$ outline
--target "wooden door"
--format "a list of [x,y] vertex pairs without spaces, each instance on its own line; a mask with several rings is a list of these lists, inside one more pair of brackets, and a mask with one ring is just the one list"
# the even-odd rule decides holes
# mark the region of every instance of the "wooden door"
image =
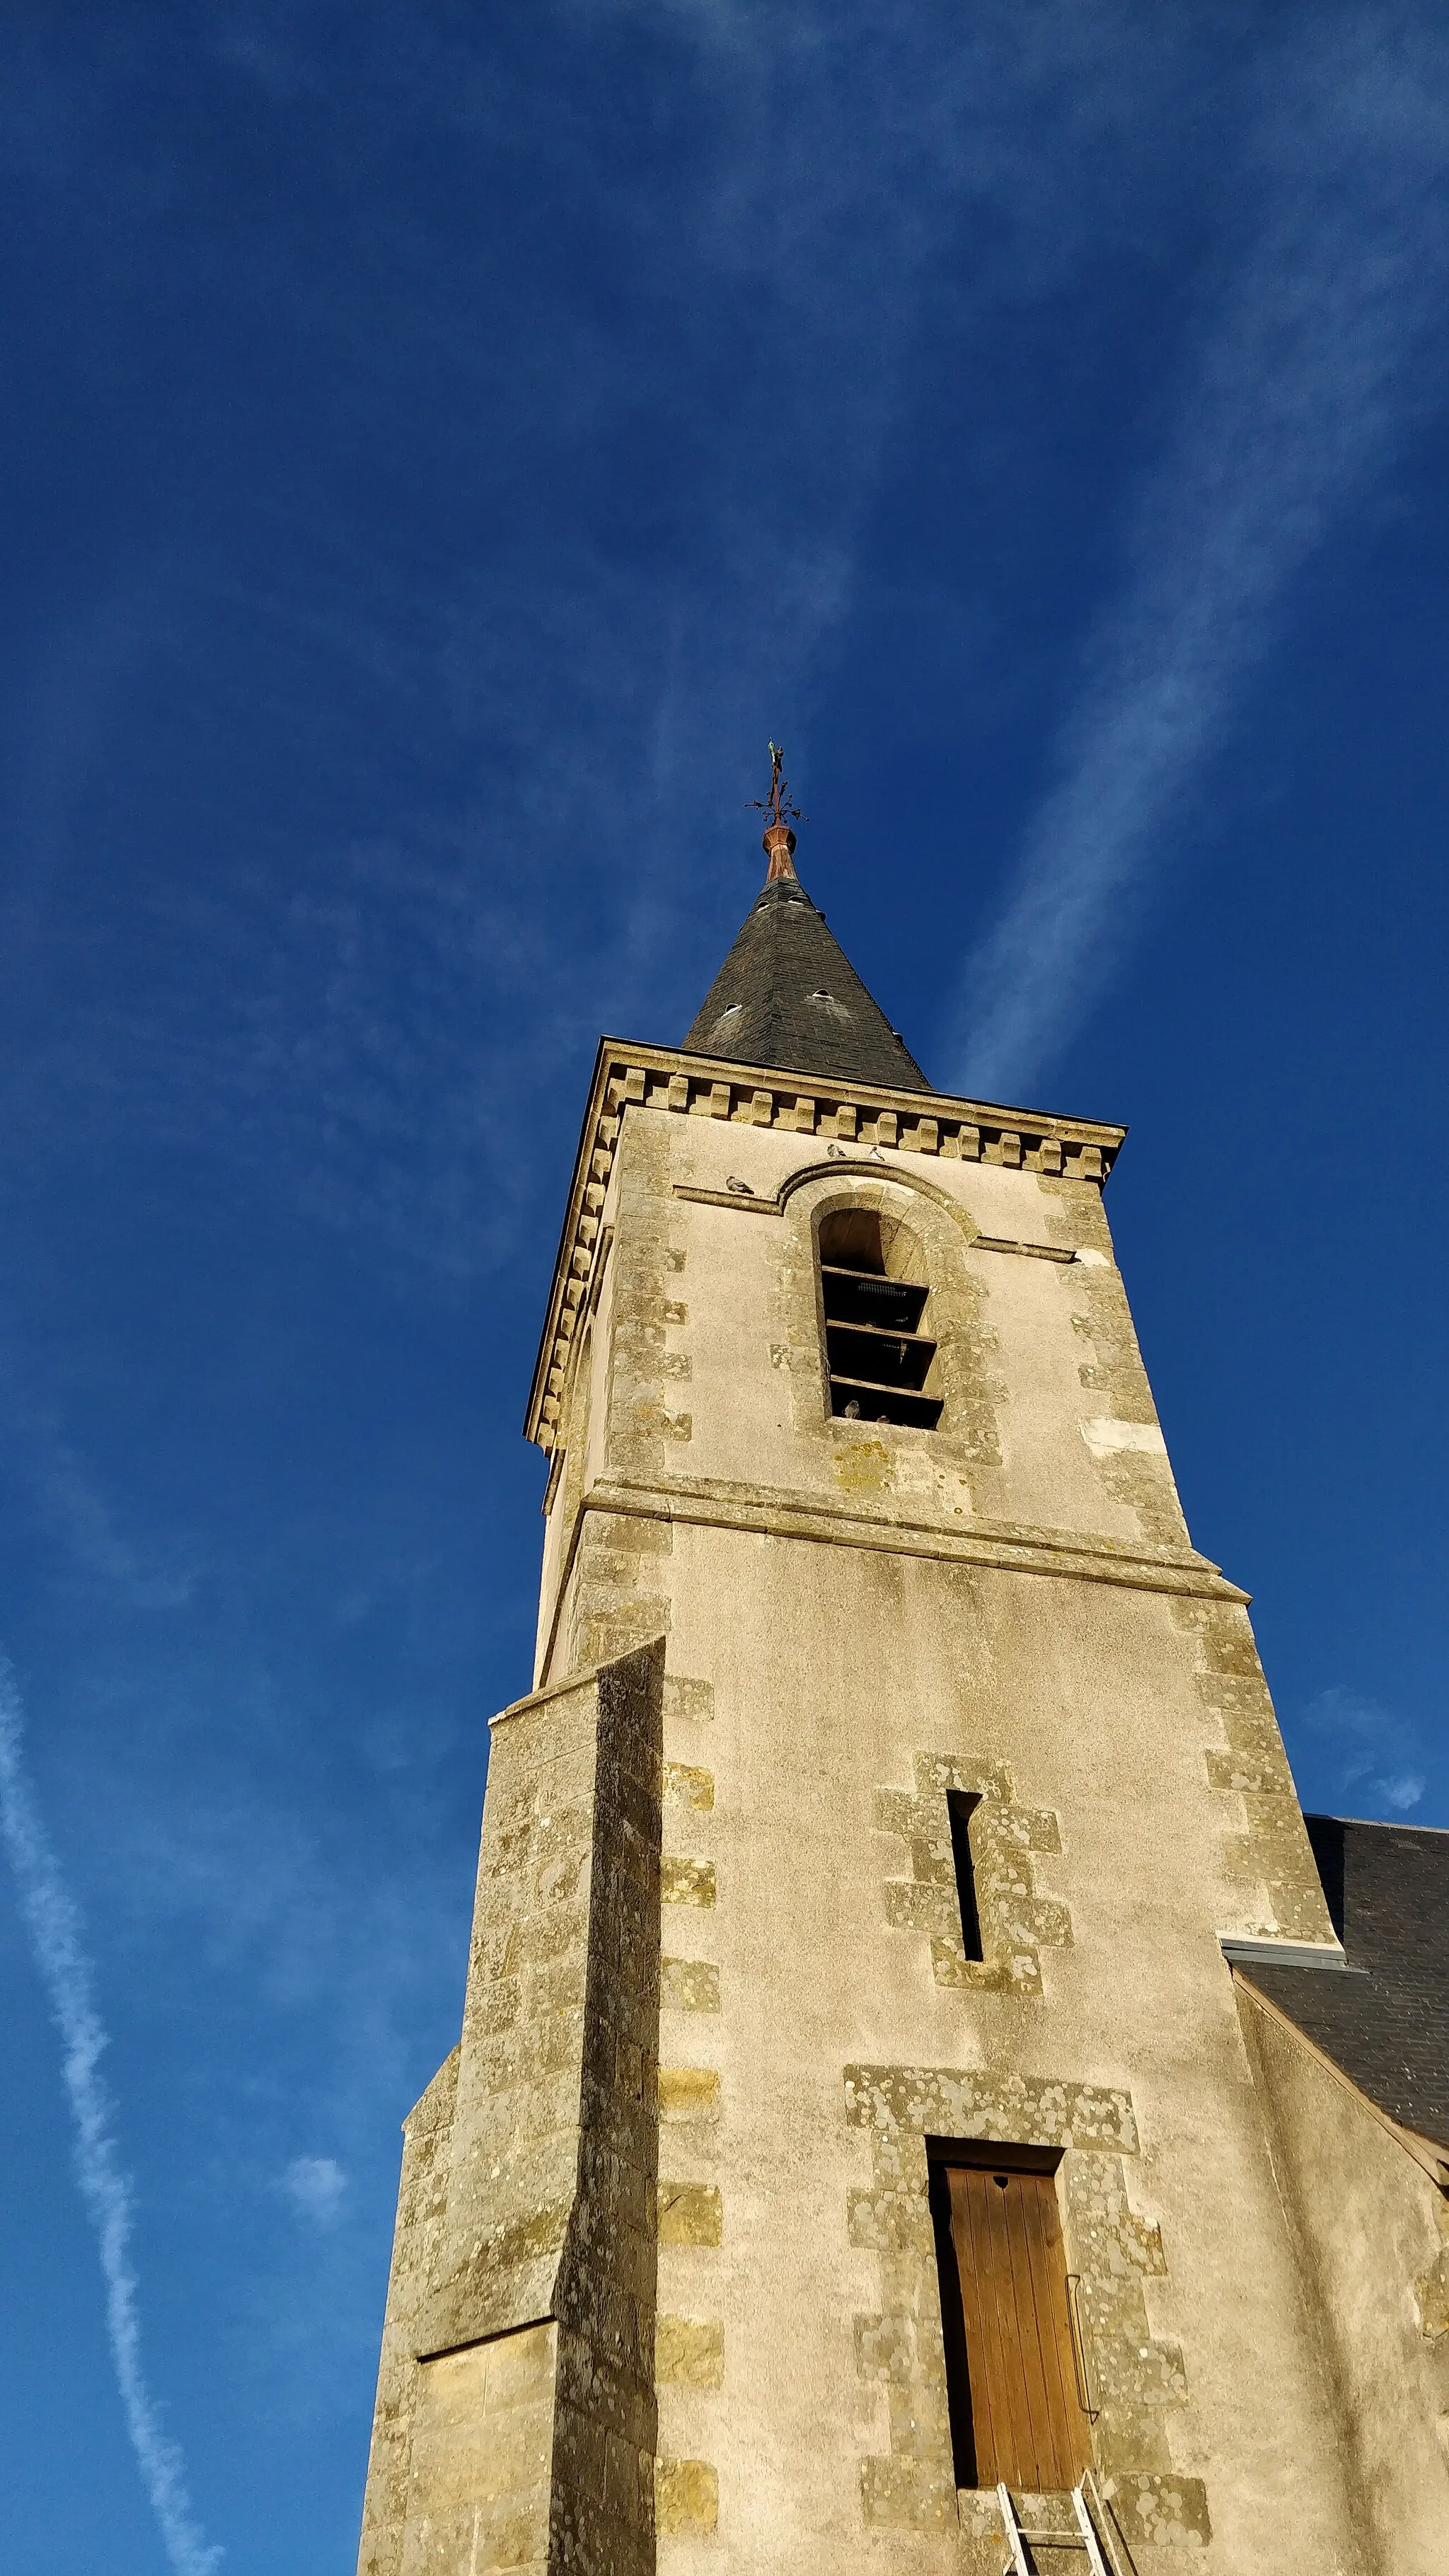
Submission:
[[1081,2398],[1068,2306],[1067,2277],[1054,2179],[1050,2172],[942,2164],[932,2174],[958,2483],[987,2488],[1003,2481],[1012,2490],[1048,2491],[1073,2486],[1092,2459],[1089,2424]]

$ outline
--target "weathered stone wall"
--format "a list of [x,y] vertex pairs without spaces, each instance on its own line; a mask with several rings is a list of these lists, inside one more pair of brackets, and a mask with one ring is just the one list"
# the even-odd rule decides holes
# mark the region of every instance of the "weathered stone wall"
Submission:
[[1366,2562],[1376,2576],[1442,2576],[1449,2563],[1449,2207],[1445,2194],[1366,2101],[1255,1993],[1250,1982],[1238,1979],[1239,2002],[1250,2056],[1268,2112],[1275,2167],[1297,2250],[1337,2422],[1353,2465],[1351,2485]]
[[[886,1919],[894,1926],[928,1934],[933,1974],[940,1985],[1041,1992],[1041,1948],[1071,1941],[1070,1915],[1064,1905],[1037,1891],[1032,1853],[1060,1854],[1059,1820],[1051,1813],[1018,1805],[1007,1769],[943,1752],[916,1755],[914,1793],[883,1789],[877,1795],[877,1827],[906,1843],[912,1865],[910,1878],[890,1877],[885,1881]],[[947,1798],[953,1790],[973,1794],[979,1801],[970,1819],[969,1847],[980,1922],[982,1958],[966,1957]]]
[[657,2089],[659,2060],[663,1642],[600,1668],[587,1968],[585,1977],[577,2186],[553,2297],[560,2338],[548,2563],[557,2576],[653,2576],[653,2494],[657,2433],[654,2381],[658,2167]]
[[[1099,2405],[1097,2458],[1143,2572],[1194,2558],[1231,2576],[1358,2575],[1329,2404],[1308,2331],[1218,1936],[1242,1905],[1225,1796],[1206,1772],[1216,1724],[1196,1688],[1197,1656],[1161,1595],[680,1523],[672,1561],[674,1649],[714,1686],[709,1718],[666,1712],[666,1763],[711,1783],[665,1835],[708,1871],[713,1904],[666,1907],[661,2056],[670,2077],[660,2173],[693,2187],[690,2241],[660,2242],[660,2450],[692,2467],[692,2522],[659,2520],[660,2576],[701,2576],[704,2568],[998,2572],[1003,2554],[991,2499],[959,2505],[951,2488],[938,2296],[925,2194],[927,2134],[1063,2145],[1062,2211]],[[951,1915],[945,1794],[954,1785],[976,1793],[984,1961],[966,1961]]]
[[536,2563],[561,2576],[646,2576],[653,2563],[655,2230],[660,1940],[662,1648],[639,1649],[569,1687],[522,1703],[495,1722],[461,2048],[410,2122],[361,2565],[364,2576],[469,2576]]
[[[667,1554],[669,1511],[654,1542],[627,1530],[628,1507],[662,1491],[739,1520],[810,1507],[858,1545],[866,1528],[916,1546],[950,1544],[1005,1555],[1079,1548],[1106,1576],[1210,1592],[1215,1574],[1190,1548],[1096,1187],[1089,1180],[870,1147],[871,1160],[778,1130],[625,1108],[595,1231],[593,1272],[552,1397],[561,1449],[551,1492],[537,1680],[564,1674],[667,1627],[668,1570],[642,1561],[649,1545]],[[843,1205],[871,1206],[911,1227],[930,1278],[928,1322],[947,1406],[935,1434],[830,1418],[825,1384],[816,1245],[821,1218]]]
[[[1124,2105],[1114,2139],[1072,2133],[1059,2180],[1084,2335],[1099,2379],[1098,2462],[1143,2569],[1194,2555],[1237,2576],[1323,2568],[1360,2576],[1326,2397],[1309,2338],[1218,1937],[1236,1931],[1333,1940],[1240,1595],[1189,1545],[1100,1201],[1089,1178],[915,1154],[693,1113],[624,1106],[598,1221],[618,1318],[608,1354],[592,1346],[590,1466],[571,1530],[560,1533],[542,1671],[662,1633],[691,1697],[667,1701],[659,2250],[657,2545],[662,2576],[791,2569],[995,2570],[994,2506],[951,2489],[939,2312],[924,2198],[924,2127],[847,2117],[846,2068],[872,2067],[886,2088],[929,2078],[942,2132],[1051,2142],[1068,2103]],[[859,1203],[906,1222],[922,1250],[946,1409],[936,1434],[829,1417],[815,1247],[821,1216]],[[980,1799],[971,1825],[985,1958],[965,1958],[956,1906],[945,1796],[954,1787]],[[1251,2390],[1266,2367],[1278,2392],[1267,2421]],[[876,2242],[866,2202],[901,2239]]]
[[399,2576],[406,2527],[422,2318],[431,2289],[446,2203],[450,2144],[459,2052],[454,2049],[405,2122],[401,2179],[365,2501],[358,2576]]
[[400,2576],[472,2576],[472,2570],[509,2570],[509,2576],[546,2576],[556,2562],[549,2554],[556,2426],[559,2328],[551,2319],[431,2358],[417,2366],[407,2509],[398,2526]]
[[[1143,2576],[1375,2576],[1219,1936],[1333,1940],[1241,1595],[1188,1541],[1092,1171],[1093,1148],[876,1107],[871,1116],[705,1083],[687,1068],[608,1103],[536,1401],[555,1441],[539,1639],[540,1692],[496,1729],[468,2006],[448,2147],[415,2141],[379,2418],[376,2514],[422,2532],[428,2487],[480,2503],[494,2458],[503,2503],[468,2536],[452,2505],[441,2555],[371,2559],[366,2576],[468,2576],[528,2558],[545,2527],[550,2564],[675,2576],[996,2576],[1003,2555],[993,2499],[954,2494],[925,2175],[928,2134],[1061,2146],[1059,2188],[1095,2402],[1097,2461]],[[814,1244],[821,1215],[847,1203],[906,1221],[923,1250],[946,1407],[937,1433],[830,1419]],[[628,1796],[603,1756],[610,1700],[578,1668],[615,1660],[630,1707],[667,1642],[649,1865],[641,1721],[627,1723]],[[985,1958],[967,1959],[956,1914],[946,1797],[968,1791]],[[543,2525],[535,2428],[550,2439]]]
[[[1211,2534],[1204,2484],[1173,2473],[1164,2413],[1186,2397],[1181,2354],[1152,2336],[1141,2282],[1166,2274],[1160,2231],[1130,2208],[1125,2158],[1138,2155],[1137,2125],[1129,2096],[1058,2078],[900,2066],[846,2068],[847,2119],[870,2135],[872,2184],[849,2195],[849,2240],[879,2254],[884,2307],[856,2319],[858,2369],[886,2389],[891,2453],[861,2461],[862,2508],[868,2525],[891,2530],[949,2529],[958,2525],[933,2228],[927,2200],[927,2138],[942,2137],[1064,2149],[1059,2189],[1078,2290],[1079,2329],[1089,2362],[1097,2469],[1118,2521],[1132,2546],[1206,2543]],[[969,2516],[966,2528],[999,2551],[1000,2524],[990,2499],[984,2514]]]

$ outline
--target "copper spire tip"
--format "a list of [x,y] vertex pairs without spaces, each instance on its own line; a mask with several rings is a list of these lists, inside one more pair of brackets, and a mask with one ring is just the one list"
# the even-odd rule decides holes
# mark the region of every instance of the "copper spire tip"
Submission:
[[798,841],[790,822],[804,820],[797,805],[791,799],[788,784],[783,775],[784,748],[771,741],[768,746],[772,767],[770,791],[766,800],[751,800],[754,809],[769,817],[762,838],[762,846],[769,859],[766,883],[794,877],[793,856]]

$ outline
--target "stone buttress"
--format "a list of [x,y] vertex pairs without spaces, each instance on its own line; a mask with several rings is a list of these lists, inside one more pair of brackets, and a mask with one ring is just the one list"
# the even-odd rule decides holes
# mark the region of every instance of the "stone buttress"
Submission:
[[640,2576],[653,2562],[656,2109],[659,2012],[661,1656],[648,1648],[509,1710],[494,1725],[462,2041],[409,2119],[360,2564],[367,2576],[431,2576],[505,2568]]

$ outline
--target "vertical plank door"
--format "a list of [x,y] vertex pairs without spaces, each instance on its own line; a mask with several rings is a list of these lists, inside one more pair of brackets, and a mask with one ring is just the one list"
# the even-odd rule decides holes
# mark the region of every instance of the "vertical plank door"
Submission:
[[1054,2179],[1046,2173],[949,2166],[949,2235],[959,2283],[976,2485],[986,2488],[1002,2481],[1014,2490],[1048,2491],[1073,2486],[1092,2459],[1089,2423],[1081,2403],[1068,2308],[1066,2269]]

